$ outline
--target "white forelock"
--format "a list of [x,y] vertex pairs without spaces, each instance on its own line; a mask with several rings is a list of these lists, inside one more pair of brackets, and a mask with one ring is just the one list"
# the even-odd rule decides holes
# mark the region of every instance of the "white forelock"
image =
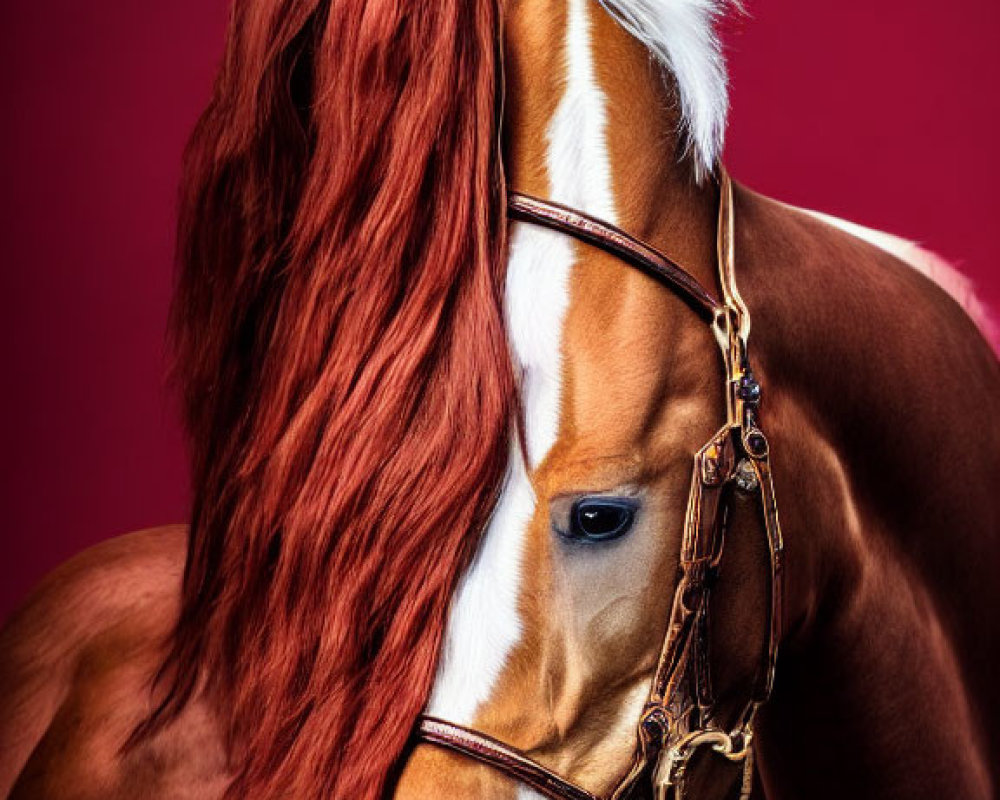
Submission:
[[728,81],[721,44],[714,25],[727,7],[739,4],[724,0],[600,0],[601,4],[634,36],[644,43],[656,59],[673,75],[678,89],[681,108],[683,133],[694,160],[696,172],[699,181],[712,172],[722,152],[728,112]]

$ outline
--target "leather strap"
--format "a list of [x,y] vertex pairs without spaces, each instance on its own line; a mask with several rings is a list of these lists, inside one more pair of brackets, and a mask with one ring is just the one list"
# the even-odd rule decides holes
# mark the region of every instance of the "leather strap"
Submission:
[[528,758],[515,749],[486,735],[434,717],[422,716],[419,725],[419,740],[439,745],[498,769],[510,777],[520,781],[553,800],[600,800],[596,796],[566,781],[536,762]]
[[649,245],[608,223],[557,203],[512,192],[508,194],[508,213],[512,219],[533,223],[568,235],[605,251],[621,259],[667,286],[680,296],[704,321],[711,323],[723,309],[720,303],[692,276],[675,262]]

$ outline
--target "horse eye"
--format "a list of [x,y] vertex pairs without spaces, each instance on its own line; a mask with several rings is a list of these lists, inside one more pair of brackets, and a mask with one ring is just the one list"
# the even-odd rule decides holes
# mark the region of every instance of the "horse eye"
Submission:
[[616,539],[628,532],[634,521],[637,505],[633,500],[612,498],[586,498],[577,501],[571,510],[568,537],[575,540],[596,542]]

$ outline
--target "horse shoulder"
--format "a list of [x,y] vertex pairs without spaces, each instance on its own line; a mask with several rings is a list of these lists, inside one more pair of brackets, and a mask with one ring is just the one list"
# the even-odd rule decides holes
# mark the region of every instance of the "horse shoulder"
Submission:
[[[855,489],[878,486],[880,491],[868,494],[867,507],[877,505],[883,519],[912,521],[912,532],[930,525],[930,519],[910,519],[915,495],[951,524],[919,550],[908,547],[909,559],[972,553],[990,557],[997,537],[985,534],[1000,518],[1000,505],[993,487],[1000,478],[1000,427],[990,424],[1000,413],[1000,361],[989,343],[989,321],[968,280],[937,256],[904,239],[787,205],[742,189],[737,207],[746,228],[739,263],[746,278],[742,287],[754,317],[754,349],[772,388],[813,422],[845,468],[845,480],[831,483]],[[933,573],[941,562],[932,559],[922,566]],[[814,442],[800,457],[812,458],[818,445]],[[802,446],[802,437],[791,437],[789,446]]]
[[[91,763],[84,765],[89,772],[99,768],[102,758],[111,759],[117,745],[96,758],[90,743],[101,741],[110,744],[107,707],[113,702],[116,717],[139,719],[148,702],[144,688],[162,653],[162,646],[176,618],[186,547],[186,529],[179,525],[141,531],[106,541],[67,561],[43,580],[0,631],[0,797],[17,787],[16,795],[36,796],[38,792],[21,792],[28,771],[48,775],[60,774],[63,761],[87,753]],[[111,694],[106,690],[109,677],[116,688]]]

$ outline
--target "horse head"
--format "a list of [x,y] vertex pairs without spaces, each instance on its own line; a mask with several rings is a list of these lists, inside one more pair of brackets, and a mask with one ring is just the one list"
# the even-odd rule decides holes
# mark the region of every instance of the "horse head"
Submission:
[[[647,275],[623,265],[621,257],[527,220],[511,223],[506,284],[506,321],[522,399],[502,494],[476,554],[455,595],[428,715],[490,738],[575,786],[600,797],[632,791],[652,771],[642,758],[650,695],[671,621],[692,479],[692,458],[726,420],[725,374],[713,330],[679,298]],[[570,207],[616,225],[669,252],[704,286],[717,286],[719,191],[713,181],[726,103],[717,42],[712,31],[714,9],[704,5],[524,1],[509,4],[504,19],[505,86],[504,154],[508,188]],[[714,586],[712,622],[706,627],[717,715],[735,725],[755,679],[768,605],[767,553],[750,504],[736,504],[727,523],[735,532],[715,568],[726,577]],[[445,784],[464,797],[527,797],[533,791],[507,772],[422,744],[408,760],[396,797],[423,797]],[[688,789],[700,797],[722,797],[740,778],[740,770],[699,753],[689,766]]]

